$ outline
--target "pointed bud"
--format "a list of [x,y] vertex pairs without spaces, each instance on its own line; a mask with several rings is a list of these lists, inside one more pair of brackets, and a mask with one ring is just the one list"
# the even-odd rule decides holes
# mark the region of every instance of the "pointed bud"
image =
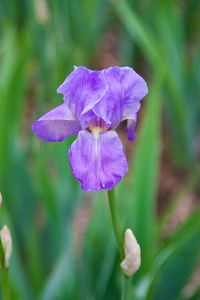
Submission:
[[49,19],[50,16],[47,2],[45,1],[47,0],[34,0],[35,12],[36,18],[39,23],[42,24],[46,23]]
[[131,229],[127,229],[125,233],[124,246],[125,258],[120,264],[124,272],[127,276],[132,276],[139,268],[141,264],[141,254],[140,247]]
[[0,259],[1,261],[1,267],[6,268],[8,268],[11,255],[12,251],[12,241],[10,233],[10,231],[7,226],[4,226],[2,230],[0,232],[1,245],[1,249],[0,253],[1,255]]
[[0,209],[2,205],[2,194],[0,192]]

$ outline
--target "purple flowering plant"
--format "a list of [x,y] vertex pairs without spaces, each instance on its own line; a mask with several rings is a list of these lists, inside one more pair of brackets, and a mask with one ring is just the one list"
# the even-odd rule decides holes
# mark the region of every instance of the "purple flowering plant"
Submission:
[[103,189],[108,190],[112,190],[128,170],[128,166],[125,155],[123,146],[115,130],[123,120],[127,120],[127,124],[128,140],[134,141],[134,134],[137,117],[137,113],[140,108],[140,100],[144,98],[148,91],[147,85],[143,78],[136,73],[131,67],[112,67],[99,71],[93,71],[82,66],[78,67],[74,67],[74,71],[68,76],[58,89],[57,92],[63,94],[64,98],[64,103],[58,106],[37,120],[32,126],[33,132],[41,139],[46,142],[50,142],[61,141],[74,134],[78,134],[77,138],[72,144],[69,150],[69,161],[73,175],[82,183],[82,190],[98,191]]
[[123,120],[127,120],[128,140],[134,140],[134,134],[137,117],[141,99],[147,94],[148,90],[146,82],[131,67],[112,67],[99,71],[93,71],[81,66],[79,67],[74,67],[74,71],[66,78],[57,91],[64,95],[64,103],[58,106],[43,116],[32,125],[33,132],[41,139],[47,142],[61,141],[74,134],[78,134],[77,138],[70,147],[69,152],[69,161],[73,174],[82,184],[82,190],[98,191],[103,189],[108,190],[108,197],[113,226],[118,246],[122,269],[125,274],[124,290],[127,295],[131,293],[127,283],[128,277],[133,275],[140,265],[140,249],[134,236],[133,233],[126,235],[132,231],[126,231],[124,240],[117,211],[115,198],[114,187],[126,173],[128,168],[123,146],[115,130]]

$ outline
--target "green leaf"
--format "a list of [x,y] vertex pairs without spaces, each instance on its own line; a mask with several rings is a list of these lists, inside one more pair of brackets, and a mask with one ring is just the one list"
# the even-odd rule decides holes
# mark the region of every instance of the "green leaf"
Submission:
[[123,24],[134,41],[136,41],[142,49],[142,50],[149,61],[154,66],[160,67],[162,70],[163,63],[163,59],[161,51],[161,48],[158,42],[155,38],[154,34],[146,25],[143,21],[131,8],[127,2],[128,1],[120,0],[111,0],[111,2],[119,17]]
[[74,260],[71,249],[70,249],[68,244],[68,247],[63,251],[62,255],[58,258],[57,262],[53,268],[45,283],[43,288],[38,299],[39,300],[45,300],[66,299],[62,296],[65,295],[71,299],[73,298],[73,293],[76,293],[75,281],[74,280],[75,277]]
[[162,299],[177,299],[177,297],[180,293],[183,287],[187,282],[191,274],[195,269],[199,258],[200,244],[200,208],[194,213],[193,213],[189,219],[181,226],[176,231],[163,245],[161,251],[157,255],[154,261],[150,266],[148,270],[139,283],[136,289],[136,293],[139,299],[160,299],[160,295],[162,295]]

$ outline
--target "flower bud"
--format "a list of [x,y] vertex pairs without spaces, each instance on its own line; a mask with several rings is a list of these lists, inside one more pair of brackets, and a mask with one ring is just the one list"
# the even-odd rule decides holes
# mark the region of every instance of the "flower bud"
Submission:
[[41,24],[46,23],[49,19],[49,11],[48,6],[46,0],[34,0],[35,12],[37,21]]
[[0,192],[0,209],[2,205],[2,194]]
[[139,268],[141,264],[141,254],[140,247],[131,229],[127,229],[125,233],[124,246],[125,258],[120,264],[124,272],[127,276],[132,276]]
[[2,230],[0,232],[1,245],[1,249],[0,253],[1,255],[0,259],[1,261],[1,267],[6,268],[8,268],[11,255],[12,251],[12,241],[10,233],[10,231],[7,226],[4,226]]

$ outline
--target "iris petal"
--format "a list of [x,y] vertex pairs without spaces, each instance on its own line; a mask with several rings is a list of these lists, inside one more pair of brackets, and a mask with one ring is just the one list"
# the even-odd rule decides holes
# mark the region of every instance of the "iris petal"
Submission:
[[74,141],[69,150],[69,159],[71,167],[73,174],[82,184],[82,189],[85,190],[97,191],[103,189],[109,190],[113,188],[125,174],[128,169],[126,158],[124,152],[123,146],[116,132],[114,131],[108,131],[100,133],[96,137],[93,133],[86,130],[81,130],[79,133],[78,138]]
[[137,115],[135,112],[135,116],[134,114],[133,118],[127,120],[127,125],[126,130],[128,133],[128,138],[131,142],[132,141],[135,139],[135,130],[137,119]]
[[140,106],[140,102],[143,97],[147,94],[148,90],[146,83],[143,78],[136,73],[132,68],[128,67],[119,67],[115,66],[104,70],[103,71],[108,87],[107,91],[101,101],[97,103],[93,109],[97,115],[108,122],[109,120],[112,124],[112,129],[118,126],[122,120],[134,118],[135,113],[139,110]]
[[44,115],[40,119],[33,123],[32,128],[34,133],[41,139],[46,142],[48,142],[61,141],[70,136],[78,133],[81,128],[80,125],[70,111],[66,103],[63,104],[58,106]]
[[62,93],[64,97],[65,101],[67,101],[70,109],[83,126],[84,128],[87,115],[87,113],[93,108],[95,104],[99,102],[105,93],[107,89],[107,85],[104,77],[102,71],[92,71],[84,67],[80,66],[81,67],[75,67],[75,70],[69,75],[61,86],[57,90],[58,93]]

